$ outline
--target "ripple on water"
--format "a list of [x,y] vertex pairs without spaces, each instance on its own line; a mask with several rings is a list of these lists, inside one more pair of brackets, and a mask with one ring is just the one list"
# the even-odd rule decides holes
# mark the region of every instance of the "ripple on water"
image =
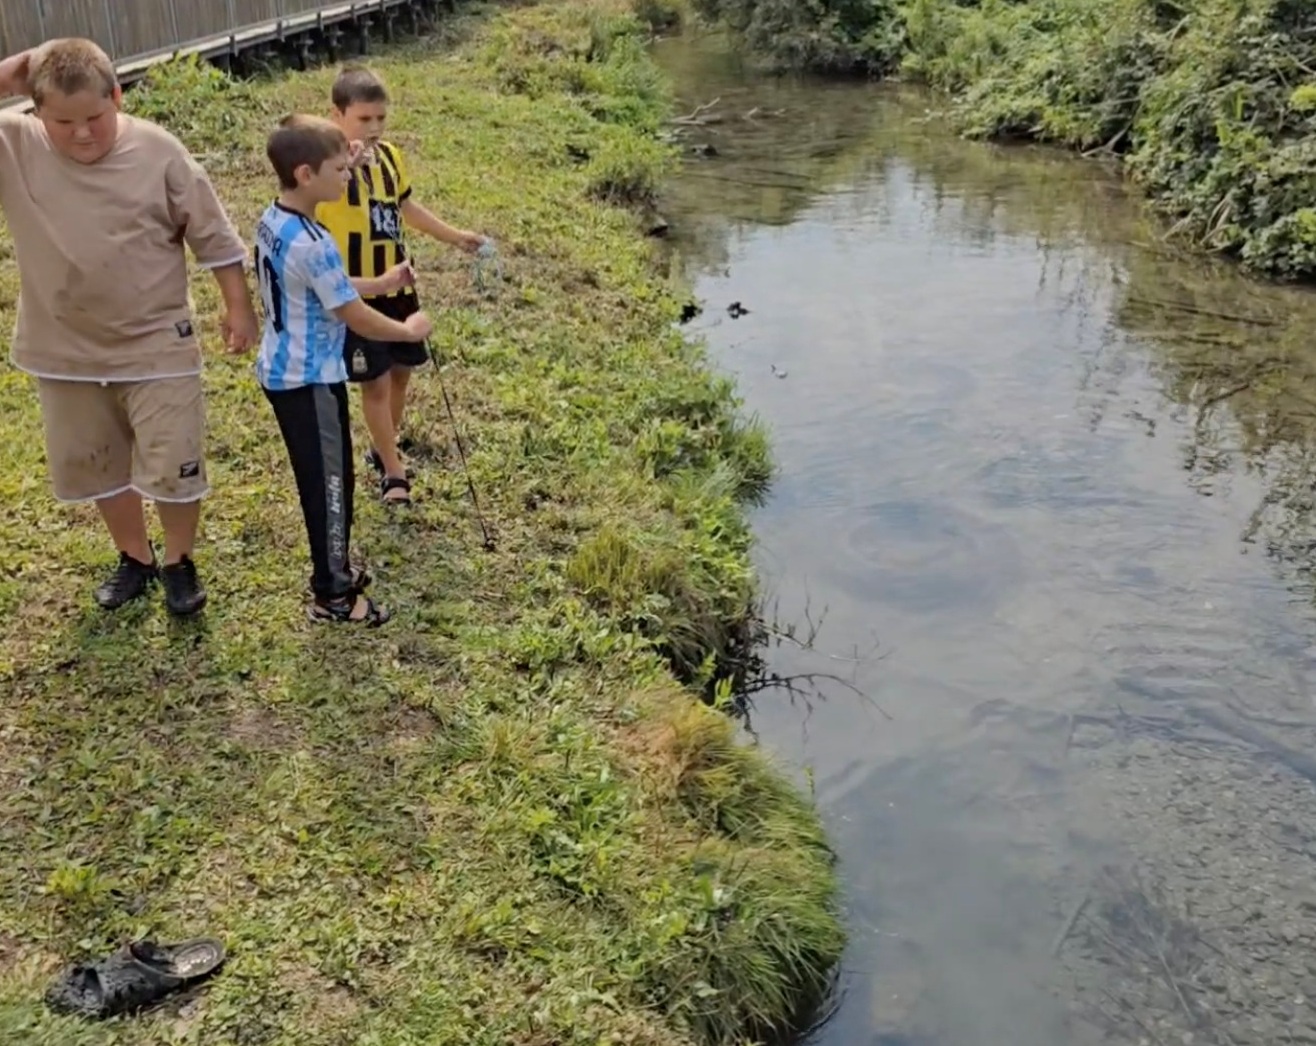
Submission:
[[1068,514],[1098,510],[1135,511],[1146,503],[1135,488],[1099,482],[1099,467],[1092,459],[1095,452],[1064,446],[1051,448],[1032,443],[1025,443],[995,457],[978,468],[974,483],[993,506],[1012,509],[1024,506],[1040,506],[1057,513]]
[[[980,380],[967,360],[962,364],[941,359],[903,356],[889,363],[887,377],[895,383],[899,399],[914,403],[927,403],[944,407],[960,404],[979,390]],[[929,344],[929,351],[944,351],[944,346]]]
[[854,511],[871,497],[878,482],[886,493],[897,491],[903,496],[935,495],[964,481],[969,472],[963,460],[927,451],[953,440],[957,430],[957,413],[948,408],[917,413],[903,411],[887,414],[879,424],[848,428],[820,423],[808,431],[799,428],[791,435],[815,441],[808,448],[795,447],[781,462],[781,472],[772,489],[772,511],[777,514],[803,510]]
[[972,514],[937,501],[890,500],[860,510],[852,526],[840,530],[840,543],[829,574],[840,588],[862,598],[919,614],[972,612],[979,614],[997,603],[1006,592],[1021,583],[1023,562],[1018,546],[1008,531]]

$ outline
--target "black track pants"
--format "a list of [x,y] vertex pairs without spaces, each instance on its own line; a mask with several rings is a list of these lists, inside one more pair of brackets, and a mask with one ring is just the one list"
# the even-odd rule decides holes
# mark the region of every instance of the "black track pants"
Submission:
[[343,385],[310,385],[287,391],[264,390],[272,406],[284,440],[295,477],[310,548],[313,568],[311,583],[314,594],[320,600],[341,599],[354,593],[350,565],[350,539],[353,515],[354,471],[347,386]]

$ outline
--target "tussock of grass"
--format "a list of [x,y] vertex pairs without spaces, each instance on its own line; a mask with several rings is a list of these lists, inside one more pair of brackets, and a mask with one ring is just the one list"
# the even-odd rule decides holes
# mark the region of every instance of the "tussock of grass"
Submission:
[[[462,1046],[731,1043],[781,1027],[823,987],[841,946],[831,858],[812,809],[724,719],[672,682],[672,665],[705,663],[754,598],[742,504],[770,475],[762,430],[739,419],[732,388],[708,375],[699,353],[670,331],[680,303],[657,275],[633,214],[599,201],[599,170],[572,153],[628,157],[651,185],[662,158],[650,135],[666,103],[627,10],[581,1],[449,22],[450,49],[429,40],[377,60],[398,101],[394,137],[408,152],[418,195],[454,222],[495,234],[508,281],[494,302],[475,295],[466,258],[422,245],[422,293],[435,304],[445,377],[465,426],[471,470],[500,538],[497,552],[481,551],[433,373],[418,374],[411,432],[425,454],[419,504],[405,516],[386,514],[363,484],[357,538],[381,595],[400,615],[372,636],[312,628],[300,615],[307,563],[282,445],[246,362],[210,356],[211,478],[201,557],[213,600],[201,624],[171,624],[157,601],[108,617],[90,608],[89,587],[110,558],[91,510],[58,508],[48,496],[35,398],[26,376],[0,368],[0,490],[6,505],[0,609],[11,616],[0,649],[0,790],[0,1041],[46,1046],[208,1042],[249,1046]],[[247,232],[273,191],[261,154],[265,127],[282,110],[323,111],[332,70],[238,85],[188,63],[164,70],[130,94],[132,107],[161,118],[211,160],[223,195]],[[230,945],[232,963],[195,1003],[134,1021],[88,1026],[47,1014],[40,993],[58,966],[147,931],[169,939],[214,932]],[[214,346],[214,292],[198,282],[198,304]],[[10,323],[17,277],[8,255],[0,263]]]

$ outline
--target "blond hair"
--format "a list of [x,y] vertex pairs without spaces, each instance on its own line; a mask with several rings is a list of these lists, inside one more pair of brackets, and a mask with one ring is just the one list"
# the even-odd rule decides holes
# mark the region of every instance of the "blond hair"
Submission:
[[117,75],[112,61],[103,49],[93,41],[81,38],[62,38],[47,42],[36,49],[29,63],[29,80],[31,96],[38,107],[53,92],[70,95],[85,91],[97,91],[104,97],[112,97],[118,85]]
[[294,189],[297,185],[295,171],[303,165],[309,166],[317,173],[325,162],[348,151],[348,142],[342,131],[329,120],[305,114],[291,114],[283,118],[267,140],[267,156],[283,189]]

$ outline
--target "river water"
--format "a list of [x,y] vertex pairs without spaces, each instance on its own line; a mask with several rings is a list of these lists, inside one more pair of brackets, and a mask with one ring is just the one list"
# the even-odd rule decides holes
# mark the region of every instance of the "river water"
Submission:
[[756,520],[760,567],[777,616],[813,648],[785,642],[770,653],[775,672],[835,675],[758,695],[752,723],[760,740],[814,786],[841,859],[851,940],[834,1015],[809,1040],[824,1046],[1051,1046],[1102,1042],[1268,1044],[1316,1041],[1316,627],[1311,576],[1316,556],[1316,303],[1309,294],[1250,283],[1225,266],[1177,256],[1109,169],[1053,151],[962,142],[933,110],[937,99],[896,87],[754,78],[715,33],[659,42],[658,57],[677,82],[682,113],[708,107],[680,129],[690,157],[663,199],[679,268],[705,310],[690,324],[771,430],[780,474]]

